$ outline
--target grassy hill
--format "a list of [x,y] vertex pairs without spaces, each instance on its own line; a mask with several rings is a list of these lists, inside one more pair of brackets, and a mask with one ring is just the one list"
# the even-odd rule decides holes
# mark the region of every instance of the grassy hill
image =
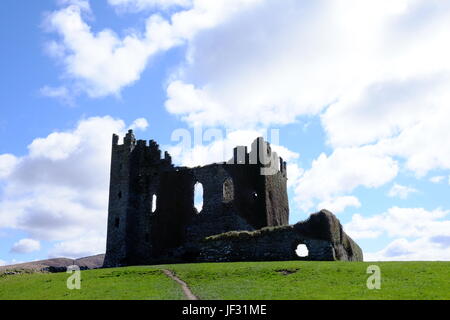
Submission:
[[77,259],[57,258],[30,262],[12,265],[4,266],[0,266],[0,275],[8,271],[9,270],[13,270],[23,272],[65,272],[67,267],[73,265],[77,265],[83,270],[99,268],[103,265],[105,255],[103,254]]
[[[265,300],[286,299],[290,300],[307,299],[450,299],[450,262],[391,262],[369,263],[327,262],[304,262],[293,261],[287,262],[214,263],[132,267],[112,269],[103,269],[82,271],[82,290],[67,290],[66,281],[69,275],[65,273],[52,274],[40,273],[33,273],[10,275],[0,275],[0,299],[150,299],[173,300],[185,298],[180,285],[165,275],[163,269],[171,270],[180,278],[185,281],[196,296],[203,300],[214,299],[261,299]],[[381,290],[368,290],[366,286],[367,279],[370,275],[366,273],[367,267],[374,264],[380,266],[382,279]]]

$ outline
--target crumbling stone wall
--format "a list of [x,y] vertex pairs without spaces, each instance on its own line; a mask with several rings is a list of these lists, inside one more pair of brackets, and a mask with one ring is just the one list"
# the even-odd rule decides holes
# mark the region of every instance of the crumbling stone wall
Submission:
[[[270,150],[270,145],[261,138],[256,139],[249,153],[246,147],[236,147],[231,161],[195,168],[175,167],[168,152],[161,159],[161,152],[157,143],[151,140],[148,147],[146,141],[136,139],[131,129],[120,146],[118,136],[113,136],[107,246],[105,266],[116,266],[146,264],[163,261],[176,257],[176,249],[188,243],[194,243],[212,235],[237,230],[255,230],[268,226],[286,225],[289,220],[289,208],[287,196],[287,182],[286,163]],[[204,187],[204,205],[200,213],[194,208],[194,185],[199,182]],[[261,175],[261,170],[274,164],[276,169],[271,175]],[[154,195],[156,198],[156,210],[152,211]]]
[[[230,261],[265,261],[302,260],[325,261],[363,261],[363,253],[359,246],[344,232],[338,219],[330,212],[325,209],[310,216],[309,220],[288,226],[270,227],[251,232],[244,231],[227,233],[208,237],[200,242],[195,249],[197,253],[195,261],[199,262]],[[295,253],[299,244],[305,244],[308,250],[308,256],[300,257]]]

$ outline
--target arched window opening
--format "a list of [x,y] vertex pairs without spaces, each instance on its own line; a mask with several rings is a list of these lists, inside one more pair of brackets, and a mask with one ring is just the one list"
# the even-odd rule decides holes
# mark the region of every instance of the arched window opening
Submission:
[[154,213],[156,212],[157,206],[157,195],[155,194],[153,194],[152,199],[152,207],[151,212]]
[[234,199],[234,189],[233,182],[231,178],[227,178],[224,182],[223,187],[223,201],[227,203],[233,201]]
[[203,185],[200,183],[198,181],[195,185],[194,190],[194,206],[197,210],[198,214],[199,213],[203,210],[203,192],[204,194]]
[[296,249],[295,251],[298,257],[304,258],[309,256],[309,251],[306,245],[304,244],[299,244]]
[[118,199],[121,199],[122,198],[122,194],[121,190],[118,194]]

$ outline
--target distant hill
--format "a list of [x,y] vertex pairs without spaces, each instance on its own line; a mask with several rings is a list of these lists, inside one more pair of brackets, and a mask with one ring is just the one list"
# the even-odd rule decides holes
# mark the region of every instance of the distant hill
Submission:
[[101,268],[103,264],[105,254],[98,255],[77,259],[57,258],[45,260],[31,262],[13,265],[5,266],[0,267],[0,273],[11,272],[19,272],[23,271],[36,272],[65,272],[67,267],[73,265],[79,266],[81,270],[94,269]]

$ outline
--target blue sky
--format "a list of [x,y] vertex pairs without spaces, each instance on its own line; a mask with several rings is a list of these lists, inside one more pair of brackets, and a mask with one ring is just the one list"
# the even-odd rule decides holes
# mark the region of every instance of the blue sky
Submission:
[[[450,5],[439,1],[411,0],[376,1],[246,0],[58,0],[4,0],[0,12],[2,48],[1,54],[0,155],[0,264],[58,256],[77,257],[103,252],[105,243],[110,145],[112,132],[121,134],[133,127],[140,139],[154,139],[182,165],[196,165],[226,160],[235,144],[250,144],[259,134],[279,129],[279,141],[272,141],[274,147],[288,162],[291,223],[307,218],[308,214],[323,208],[331,209],[342,222],[346,231],[360,244],[369,260],[450,260],[450,150],[448,124],[450,116],[450,65],[449,61]],[[200,129],[204,133],[214,129],[222,133],[215,141],[194,141],[188,150],[171,137],[176,130],[187,130],[192,134]]]

